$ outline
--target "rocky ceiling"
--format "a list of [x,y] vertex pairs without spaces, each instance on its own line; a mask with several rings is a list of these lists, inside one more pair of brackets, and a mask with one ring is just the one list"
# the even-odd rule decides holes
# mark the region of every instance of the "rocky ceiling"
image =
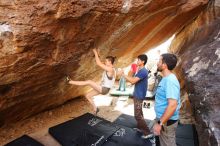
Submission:
[[97,74],[101,74],[99,68],[95,66],[94,57],[91,50],[94,46],[100,49],[101,57],[110,54],[118,57],[117,66],[123,66],[127,65],[139,54],[151,49],[169,38],[175,33],[176,36],[171,46],[170,51],[177,53],[181,59],[177,72],[182,81],[186,81],[182,85],[188,90],[197,121],[202,121],[197,127],[199,131],[205,134],[201,136],[200,141],[204,141],[204,136],[209,136],[209,139],[203,144],[214,144],[219,143],[219,125],[220,120],[217,114],[220,105],[219,100],[219,47],[220,43],[219,8],[220,2],[212,0],[62,0],[27,0],[23,1],[15,0],[0,0],[0,123],[4,123],[23,119],[47,109],[60,105],[69,100],[87,92],[87,88],[78,88],[68,85],[65,81],[65,76],[70,75],[73,79],[78,80],[92,79],[98,80]]

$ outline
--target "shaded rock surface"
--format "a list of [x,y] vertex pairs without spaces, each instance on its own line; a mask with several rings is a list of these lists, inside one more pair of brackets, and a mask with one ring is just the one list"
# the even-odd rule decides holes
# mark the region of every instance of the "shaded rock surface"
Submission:
[[200,145],[203,146],[216,146],[220,145],[220,119],[219,115],[220,105],[220,64],[220,12],[219,1],[217,1],[209,4],[206,10],[201,13],[201,14],[192,24],[185,28],[177,35],[175,40],[172,45],[171,50],[179,52],[181,60],[180,67],[182,71],[185,82],[184,84],[189,95],[189,99],[192,105],[192,109],[195,116],[196,123],[196,127],[198,132]]

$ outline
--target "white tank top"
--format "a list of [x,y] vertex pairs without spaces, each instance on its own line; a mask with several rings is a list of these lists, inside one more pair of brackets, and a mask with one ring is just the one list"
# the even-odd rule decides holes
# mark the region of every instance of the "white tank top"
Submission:
[[114,68],[114,73],[113,77],[109,78],[107,74],[107,71],[104,71],[102,75],[102,79],[101,84],[102,87],[111,88],[112,88],[115,82],[115,76],[116,72]]

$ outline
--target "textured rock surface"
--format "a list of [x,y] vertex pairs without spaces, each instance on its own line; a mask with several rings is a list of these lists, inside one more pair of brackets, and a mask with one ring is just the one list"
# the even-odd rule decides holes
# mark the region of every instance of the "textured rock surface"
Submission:
[[203,146],[215,146],[220,145],[220,119],[219,115],[220,107],[220,48],[220,7],[217,6],[218,2],[214,3],[211,3],[206,11],[205,11],[190,25],[184,29],[177,35],[176,39],[173,43],[172,50],[179,50],[181,57],[181,67],[183,70],[183,78],[185,75],[185,86],[189,94],[189,98],[192,104],[195,117],[197,123],[196,127],[198,132],[200,145]]
[[1,123],[22,119],[46,109],[59,105],[70,99],[83,94],[87,91],[87,88],[76,88],[65,83],[64,78],[65,74],[70,74],[73,79],[78,80],[91,79],[98,80],[100,71],[95,65],[91,48],[94,44],[99,47],[102,55],[113,54],[120,58],[118,64],[123,65],[127,64],[138,54],[150,49],[170,37],[191,22],[206,6],[207,0],[127,0],[66,0],[62,1],[56,0],[27,0],[23,1],[13,0],[1,0],[0,3],[0,119]]

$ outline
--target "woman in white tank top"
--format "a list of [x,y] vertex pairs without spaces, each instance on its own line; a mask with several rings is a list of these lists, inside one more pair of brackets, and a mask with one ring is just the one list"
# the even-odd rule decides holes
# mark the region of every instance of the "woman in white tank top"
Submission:
[[104,70],[102,77],[102,80],[101,85],[91,80],[81,81],[76,81],[70,80],[67,76],[67,82],[68,80],[69,84],[78,85],[84,86],[87,85],[93,88],[94,89],[85,95],[85,96],[92,105],[94,110],[94,113],[97,114],[98,110],[98,109],[95,105],[92,99],[92,97],[99,94],[103,94],[103,95],[107,94],[114,84],[115,80],[116,73],[113,65],[115,60],[115,57],[109,56],[107,56],[104,63],[101,62],[96,49],[93,49],[93,51],[95,55],[96,64]]

